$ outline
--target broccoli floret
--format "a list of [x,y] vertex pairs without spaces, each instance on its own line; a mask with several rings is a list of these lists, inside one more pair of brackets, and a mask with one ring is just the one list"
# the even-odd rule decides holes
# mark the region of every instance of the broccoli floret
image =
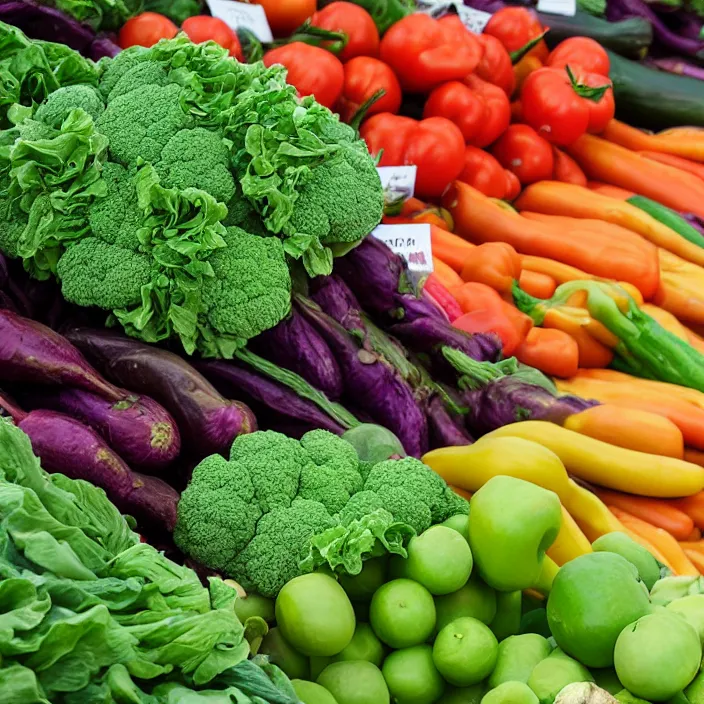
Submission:
[[194,469],[190,483],[181,496],[178,507],[178,519],[174,533],[174,541],[179,548],[203,564],[215,569],[226,569],[235,555],[239,554],[253,538],[262,513],[254,499],[254,488],[246,468],[226,460],[219,455],[214,455],[205,459]]
[[93,86],[79,84],[60,88],[48,96],[47,100],[38,107],[35,115],[35,119],[55,128],[59,128],[71,111],[77,108],[81,108],[93,118],[96,122],[105,110],[102,98]]
[[277,324],[289,313],[291,302],[291,281],[281,241],[277,238],[252,235],[238,228],[230,227],[224,238],[227,246],[214,252],[208,260],[215,275],[204,279],[202,297],[207,313],[208,322],[215,330],[245,342]]
[[277,508],[288,508],[298,492],[301,469],[310,461],[298,441],[273,431],[261,431],[240,436],[233,442],[229,460],[242,466],[248,473],[253,484],[256,499],[262,511],[267,512]]
[[334,526],[335,522],[321,503],[303,499],[296,499],[289,508],[276,509],[262,517],[258,524],[256,536],[240,554],[231,566],[229,570],[246,590],[253,590],[267,597],[275,597],[283,586],[287,582],[300,574],[299,562],[307,555],[309,538]]
[[291,219],[291,225],[295,231],[315,236],[325,245],[337,243],[352,243],[366,237],[378,224],[383,213],[384,197],[379,175],[362,142],[343,146],[331,158],[312,168],[309,176],[300,190]]
[[117,81],[107,96],[108,103],[120,96],[128,93],[137,88],[144,86],[165,86],[168,82],[168,73],[162,66],[153,61],[143,60],[130,67]]
[[[414,458],[405,458],[398,460],[386,460],[375,465],[364,484],[364,489],[375,491],[388,500],[394,489],[402,490],[398,500],[394,500],[396,510],[385,504],[385,508],[391,512],[397,520],[406,520],[396,514],[406,501],[423,504],[428,508],[432,522],[438,522],[445,519],[446,506],[445,491],[447,486],[443,479],[420,461]],[[421,509],[410,505],[408,511],[414,515],[425,516],[425,512]]]
[[271,236],[271,233],[267,230],[261,217],[252,205],[242,194],[241,186],[236,182],[234,196],[227,202],[228,214],[222,223],[227,227],[235,226],[249,233],[264,236]]
[[149,257],[117,246],[105,243],[93,237],[87,237],[69,246],[58,261],[57,273],[61,282],[63,296],[70,302],[83,306],[96,306],[108,310],[129,308],[138,304],[141,299],[141,287],[150,284],[152,276],[152,264]]
[[94,235],[106,243],[115,244],[126,249],[137,250],[139,246],[137,231],[143,221],[143,216],[138,206],[136,190],[127,170],[119,164],[112,162],[107,162],[103,168],[102,176],[107,192],[105,196],[95,200],[89,210],[89,224]]
[[125,74],[140,63],[147,60],[151,54],[148,48],[136,45],[128,48],[118,53],[117,56],[110,60],[101,78],[99,89],[104,98],[107,99],[113,89]]
[[350,495],[362,491],[363,481],[359,471],[359,459],[356,451],[352,445],[341,438],[328,431],[322,430],[314,430],[307,433],[301,438],[300,443],[303,448],[317,467],[334,467],[336,479]]
[[18,247],[20,239],[28,223],[28,217],[20,208],[18,201],[11,201],[5,198],[0,198],[0,251],[4,252],[8,257],[14,258],[18,257]]
[[372,513],[376,510],[384,508],[382,499],[378,494],[372,491],[363,490],[351,497],[349,501],[339,514],[340,523],[344,526],[349,525],[352,521],[361,519],[366,515]]
[[455,493],[455,492],[447,486],[444,496],[444,505],[442,517],[438,520],[441,522],[455,515],[468,515],[470,508],[469,502],[464,498]]
[[152,163],[157,163],[165,146],[177,132],[192,125],[192,120],[184,111],[181,104],[181,87],[175,83],[166,86],[144,85],[111,100],[103,114],[97,122],[98,131],[108,137],[110,153],[115,160],[127,166],[137,165],[139,158]]
[[161,160],[156,166],[163,185],[168,188],[183,190],[187,188],[199,188],[209,193],[220,202],[227,203],[235,193],[234,179],[229,169],[229,153],[221,134],[202,128],[178,131],[169,141],[161,152]]

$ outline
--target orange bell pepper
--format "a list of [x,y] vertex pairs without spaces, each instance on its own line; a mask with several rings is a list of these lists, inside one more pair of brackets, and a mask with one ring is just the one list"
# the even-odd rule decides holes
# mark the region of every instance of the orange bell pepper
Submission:
[[479,245],[466,259],[461,272],[461,278],[467,282],[479,282],[489,286],[502,295],[510,294],[514,280],[520,279],[521,265],[519,256],[512,246],[502,242],[490,242]]
[[538,369],[547,375],[568,378],[574,375],[578,371],[579,355],[578,345],[570,335],[560,330],[534,327],[528,333],[522,344],[516,349],[515,354],[518,360],[524,364]]
[[458,273],[461,271],[465,261],[468,256],[473,253],[476,247],[459,236],[435,226],[431,225],[431,244],[433,256],[442,261]]
[[699,128],[685,127],[674,128],[655,134],[648,133],[614,119],[610,121],[601,136],[605,139],[633,151],[649,151],[674,155],[697,162],[704,162],[704,131]]
[[546,274],[525,269],[522,269],[519,279],[519,285],[525,292],[537,298],[547,299],[552,297],[557,287],[557,283],[554,278]]
[[453,268],[440,259],[433,255],[433,276],[439,280],[446,288],[451,289],[463,285],[463,280]]

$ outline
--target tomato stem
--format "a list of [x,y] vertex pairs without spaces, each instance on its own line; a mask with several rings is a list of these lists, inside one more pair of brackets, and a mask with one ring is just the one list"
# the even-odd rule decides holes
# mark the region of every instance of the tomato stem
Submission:
[[350,37],[344,32],[336,32],[324,29],[311,24],[310,20],[306,20],[290,37],[276,41],[269,45],[272,48],[276,48],[296,42],[302,42],[314,46],[320,46],[329,42],[324,48],[334,54],[339,54],[347,45]]
[[517,64],[520,60],[530,52],[537,44],[541,42],[549,30],[545,30],[544,32],[529,41],[519,49],[509,53],[513,65]]
[[386,90],[382,88],[376,92],[361,105],[354,113],[348,124],[358,132],[362,121],[364,120],[370,108],[386,94]]
[[609,82],[602,86],[592,87],[579,83],[568,64],[565,68],[570,80],[572,86],[575,92],[581,97],[598,103],[612,84]]

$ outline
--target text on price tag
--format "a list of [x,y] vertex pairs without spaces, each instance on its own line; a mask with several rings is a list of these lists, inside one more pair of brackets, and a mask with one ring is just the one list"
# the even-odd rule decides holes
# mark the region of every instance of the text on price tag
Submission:
[[577,7],[576,0],[538,0],[537,9],[539,12],[543,12],[547,14],[553,14],[565,16],[575,16]]
[[480,34],[483,32],[492,16],[491,13],[486,12],[467,7],[458,7],[458,14],[463,24],[473,33]]
[[372,236],[383,242],[395,253],[402,257],[408,265],[409,270],[415,274],[426,275],[432,273],[433,268],[430,224],[399,224],[397,225],[380,225],[372,232]]
[[273,36],[263,7],[259,5],[252,5],[232,0],[206,0],[213,16],[222,20],[232,29],[244,28],[249,29],[261,42],[273,42]]

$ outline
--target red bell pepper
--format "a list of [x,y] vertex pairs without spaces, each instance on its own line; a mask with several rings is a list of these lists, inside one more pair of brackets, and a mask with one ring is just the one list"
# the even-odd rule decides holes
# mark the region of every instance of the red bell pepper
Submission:
[[427,15],[418,13],[409,15],[396,23],[385,33],[380,46],[380,58],[392,67],[405,90],[422,94],[447,81],[460,80],[475,70],[482,58],[482,47],[476,37],[466,29],[457,15],[449,15],[438,20],[432,18]]
[[383,166],[416,165],[417,169],[415,189],[416,195],[421,198],[439,197],[451,182],[457,178],[464,166],[464,141],[458,127],[448,120],[440,117],[434,117],[418,121],[411,118],[384,113],[372,117],[363,124],[360,133],[366,142],[371,155],[376,156],[382,152],[379,164]]
[[510,104],[508,98],[502,89],[475,76],[465,77],[465,82],[451,81],[434,89],[426,101],[423,114],[424,118],[441,117],[449,119],[458,126],[467,144],[479,147],[487,146],[497,139],[510,124]]
[[266,52],[263,58],[264,65],[268,67],[276,64],[280,64],[286,67],[288,72],[287,81],[294,86],[301,96],[313,95],[318,102],[331,109],[335,106],[343,90],[344,78],[344,72],[342,64],[338,58],[324,49],[301,42],[293,42]]
[[462,311],[458,303],[452,294],[445,286],[437,275],[434,272],[429,275],[424,284],[424,289],[430,297],[443,311],[451,322],[462,316]]
[[[360,56],[352,59],[344,65],[344,82],[342,94],[338,102],[337,109],[342,120],[349,123],[356,116],[365,118],[382,112],[397,113],[401,105],[402,97],[400,85],[392,69],[387,65],[378,59]],[[364,111],[364,115],[357,115],[361,108],[383,89],[384,93]]]

